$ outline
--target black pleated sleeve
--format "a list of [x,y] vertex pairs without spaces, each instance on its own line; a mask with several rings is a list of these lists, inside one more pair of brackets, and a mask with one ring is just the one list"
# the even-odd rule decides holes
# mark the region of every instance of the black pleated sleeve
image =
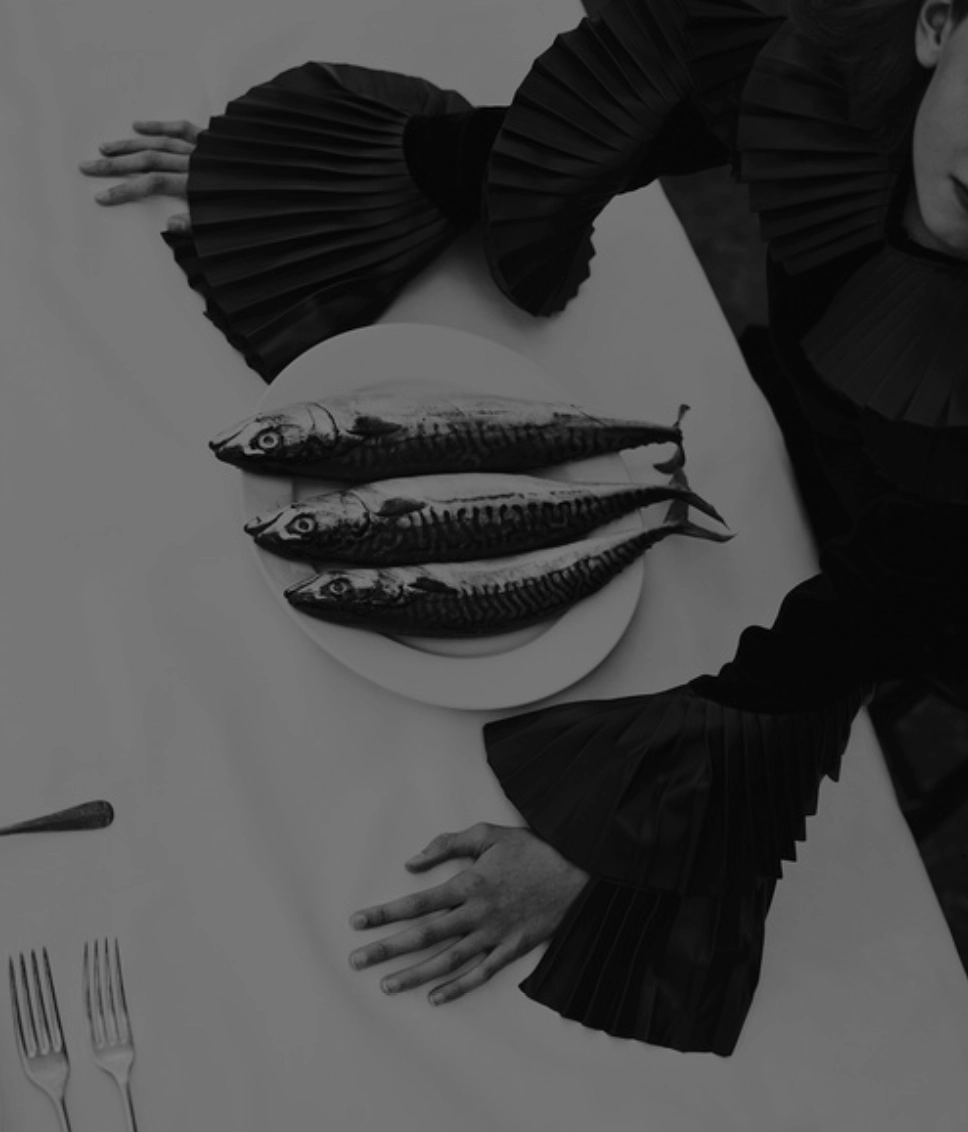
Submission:
[[162,234],[192,286],[205,299],[205,313],[267,383],[305,350],[338,333],[370,324],[383,314],[403,288],[461,234],[480,221],[490,271],[511,302],[537,315],[561,310],[588,273],[593,218],[615,194],[642,186],[660,174],[686,172],[726,162],[738,90],[757,51],[779,22],[740,0],[613,0],[558,39],[534,64],[508,106],[473,107],[463,96],[416,77],[345,64],[313,62],[290,69],[236,98],[202,130],[190,160],[187,193],[192,232]]
[[591,877],[521,990],[565,1017],[610,1034],[680,1050],[730,1055],[737,1043],[758,982],[767,912],[784,861],[793,862],[809,816],[816,812],[823,777],[836,780],[855,716],[873,692],[876,681],[954,657],[968,627],[968,599],[963,582],[968,566],[968,508],[925,504],[898,493],[870,505],[848,533],[824,545],[820,573],[789,592],[771,629],[753,626],[743,631],[734,658],[718,672],[658,693],[560,704],[488,723],[483,732],[488,761],[508,797],[535,832]]

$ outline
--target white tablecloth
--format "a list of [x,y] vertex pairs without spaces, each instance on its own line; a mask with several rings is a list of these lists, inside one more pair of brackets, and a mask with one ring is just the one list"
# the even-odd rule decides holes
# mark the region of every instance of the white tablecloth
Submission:
[[[772,909],[760,988],[735,1056],[686,1055],[589,1031],[530,1001],[516,988],[541,955],[534,951],[462,1001],[434,1010],[421,991],[387,999],[378,980],[392,965],[355,974],[346,958],[363,937],[348,926],[349,912],[443,880],[457,864],[414,878],[401,863],[435,834],[483,821],[520,825],[485,764],[480,726],[498,714],[432,708],[380,690],[314,647],[268,592],[239,527],[238,473],[213,461],[205,441],[254,409],[265,387],[212,327],[158,235],[172,200],[102,210],[75,165],[140,117],[186,117],[204,125],[236,93],[310,57],[422,75],[479,103],[506,102],[534,57],[582,15],[569,0],[500,2],[256,0],[7,0],[0,37],[0,320],[0,525],[3,537],[0,824],[98,796],[114,802],[118,819],[109,831],[0,841],[0,956],[45,944],[50,950],[73,1067],[68,1097],[77,1130],[122,1126],[118,1097],[89,1054],[81,993],[81,945],[98,934],[120,938],[138,1049],[133,1088],[143,1130],[321,1128],[341,1132],[405,1129],[708,1132],[964,1129],[967,1120],[968,986],[915,847],[900,816],[866,714],[857,719],[840,784],[826,783],[798,863],[787,868]],[[779,435],[665,197],[655,186],[609,206],[598,227],[593,277],[562,316],[538,322],[512,307],[490,282],[473,235],[454,247],[396,302],[384,321],[435,323],[479,333],[531,357],[587,405],[666,421],[685,400],[690,476],[740,532],[726,547],[672,539],[647,558],[643,597],[633,625],[604,665],[556,699],[616,696],[668,687],[725,662],[745,624],[771,622],[783,593],[816,568]],[[22,1075],[9,1021],[0,1016],[0,1111],[5,1132],[55,1127],[49,1103]],[[630,456],[633,473],[649,471],[648,459]]]

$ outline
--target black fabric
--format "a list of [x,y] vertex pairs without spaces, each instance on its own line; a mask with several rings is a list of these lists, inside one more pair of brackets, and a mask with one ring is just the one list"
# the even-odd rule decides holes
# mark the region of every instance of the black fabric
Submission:
[[818,47],[787,24],[763,49],[742,92],[733,165],[738,180],[749,185],[750,200],[769,250],[771,277],[771,328],[790,342],[778,346],[785,363],[807,386],[822,382],[839,401],[838,413],[850,417],[869,463],[895,485],[934,501],[968,501],[968,258],[924,247],[910,238],[902,223],[908,199],[914,192],[910,126],[889,151],[852,121],[843,77]]
[[538,835],[591,876],[535,970],[520,988],[564,1017],[612,1034],[679,1049],[729,1056],[738,1041],[758,980],[766,914],[784,861],[796,860],[796,843],[806,836],[806,817],[816,812],[822,778],[837,778],[852,719],[870,691],[866,686],[817,708],[782,714],[734,709],[703,697],[693,687],[681,686],[660,693],[562,704],[488,723],[483,730],[488,761],[508,797]]
[[418,78],[350,65],[312,62],[287,70],[230,102],[199,136],[189,163],[187,191],[192,233],[162,233],[192,287],[204,297],[206,315],[267,383],[297,356],[335,334],[371,324],[389,307],[402,288],[448,247],[461,231],[412,180],[403,153],[404,130],[413,115],[462,113],[471,107],[465,98]]
[[489,156],[482,196],[483,243],[492,280],[513,303],[534,316],[549,317],[566,307],[590,273],[595,220],[614,196],[646,183],[664,171],[652,163],[661,155],[651,149],[674,112],[688,103],[704,118],[704,130],[696,130],[696,115],[685,107],[681,120],[703,146],[694,165],[686,160],[676,134],[665,133],[664,141],[675,171],[700,166],[723,152],[710,142],[710,133],[728,149],[736,97],[754,57],[783,21],[739,0],[610,0],[594,15],[560,36],[535,61],[515,93]]
[[508,107],[480,107],[465,112],[433,115],[414,115],[407,123],[403,137],[403,151],[410,174],[416,184],[450,220],[462,227],[469,226],[481,218],[481,192],[485,168],[494,140],[505,119]]
[[[481,196],[485,170],[494,141],[505,120],[508,108],[504,107],[481,107],[462,112],[436,115],[414,115],[406,124],[403,139],[404,154],[413,181],[455,225],[469,226],[481,219]],[[706,119],[688,98],[675,106],[640,159],[630,172],[626,192],[647,186],[659,176],[685,175],[725,165],[729,158],[729,147],[710,129]]]
[[768,327],[751,325],[740,335],[739,344],[752,377],[767,401],[780,428],[791,463],[799,494],[815,540],[819,544],[849,528],[849,516],[828,477],[815,438],[791,387],[789,379],[776,354]]

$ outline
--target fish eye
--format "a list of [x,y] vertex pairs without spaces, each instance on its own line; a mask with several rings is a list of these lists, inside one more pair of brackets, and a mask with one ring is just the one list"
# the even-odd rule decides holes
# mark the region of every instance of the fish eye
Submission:
[[309,535],[315,532],[316,528],[316,520],[310,515],[300,515],[293,519],[288,528],[295,534],[300,535]]
[[278,431],[273,429],[264,431],[258,435],[255,441],[258,448],[263,451],[271,451],[278,447],[281,441]]
[[335,579],[329,583],[326,588],[331,595],[337,597],[343,596],[346,592],[352,588],[348,579],[340,577]]

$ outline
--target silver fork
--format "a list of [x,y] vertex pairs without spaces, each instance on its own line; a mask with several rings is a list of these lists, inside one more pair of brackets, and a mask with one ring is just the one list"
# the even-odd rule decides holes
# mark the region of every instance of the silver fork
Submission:
[[46,996],[42,987],[36,952],[31,952],[32,989],[23,954],[19,955],[19,994],[13,959],[8,960],[11,998],[18,1046],[25,1073],[32,1082],[49,1096],[57,1110],[63,1132],[70,1132],[70,1123],[64,1098],[69,1072],[69,1063],[47,951],[44,947],[43,956]]
[[86,942],[84,949],[83,978],[85,1006],[90,1026],[91,1039],[95,1060],[99,1067],[113,1077],[121,1092],[125,1108],[128,1132],[138,1132],[130,1089],[129,1078],[135,1054],[133,1037],[128,1012],[117,940],[115,940],[113,958],[105,939],[102,951],[99,940],[94,943],[93,953]]

